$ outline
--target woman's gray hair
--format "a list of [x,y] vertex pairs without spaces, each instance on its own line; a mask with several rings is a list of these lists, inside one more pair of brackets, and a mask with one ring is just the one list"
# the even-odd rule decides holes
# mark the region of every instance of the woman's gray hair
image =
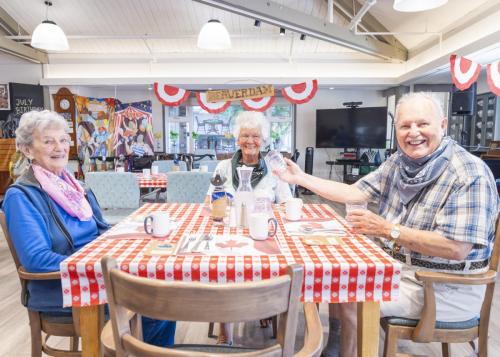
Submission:
[[430,102],[434,108],[434,110],[439,119],[442,119],[444,116],[442,105],[436,97],[430,92],[413,92],[405,94],[401,97],[397,104],[395,112],[395,122],[397,122],[399,114],[400,107],[406,103],[413,100],[417,99],[421,99],[426,100]]
[[30,146],[33,141],[33,135],[36,129],[42,131],[49,127],[63,128],[65,132],[68,127],[68,122],[59,114],[49,110],[44,110],[42,111],[31,111],[26,113],[21,116],[18,128],[16,130],[16,146],[19,150],[23,146]]
[[270,134],[270,123],[266,118],[261,112],[251,111],[244,111],[237,115],[233,129],[233,134],[236,139],[238,139],[241,129],[259,129],[261,134],[262,139],[264,143],[268,141]]

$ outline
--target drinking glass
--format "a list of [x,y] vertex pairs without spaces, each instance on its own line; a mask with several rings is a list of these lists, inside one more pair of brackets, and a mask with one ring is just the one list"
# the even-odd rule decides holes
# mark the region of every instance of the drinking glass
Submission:
[[275,150],[270,150],[266,155],[264,159],[266,163],[268,170],[272,172],[272,171],[277,170],[278,172],[282,172],[286,170],[286,162],[285,162],[283,157],[280,152]]

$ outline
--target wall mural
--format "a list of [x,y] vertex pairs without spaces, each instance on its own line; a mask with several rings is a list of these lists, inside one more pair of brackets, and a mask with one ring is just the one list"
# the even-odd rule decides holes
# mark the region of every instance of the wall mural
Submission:
[[113,156],[113,133],[115,129],[114,120],[115,104],[116,100],[113,98],[96,98],[79,96],[75,96],[75,100],[77,109],[77,143],[78,157],[83,160],[87,157],[92,157]]
[[143,102],[125,103],[119,103],[116,105],[115,120],[115,129],[113,137],[113,148],[115,156],[124,155],[132,155],[141,156],[154,154],[155,140],[152,128],[152,105],[151,101],[141,101]]

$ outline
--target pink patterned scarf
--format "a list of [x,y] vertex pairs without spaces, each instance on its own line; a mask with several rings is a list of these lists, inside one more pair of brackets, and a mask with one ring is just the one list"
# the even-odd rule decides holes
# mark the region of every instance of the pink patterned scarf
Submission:
[[92,217],[93,213],[90,205],[86,199],[83,187],[80,185],[78,181],[65,170],[63,170],[61,177],[60,177],[38,165],[32,164],[32,168],[35,176],[44,191],[72,217],[76,217],[81,221],[89,221]]

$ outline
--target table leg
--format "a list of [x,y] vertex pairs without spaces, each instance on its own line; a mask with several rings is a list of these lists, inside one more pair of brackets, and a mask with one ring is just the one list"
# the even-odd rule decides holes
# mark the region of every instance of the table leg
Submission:
[[79,308],[80,322],[80,332],[82,340],[82,357],[100,357],[100,340],[99,336],[100,326],[100,320],[99,316],[100,306],[98,305],[96,306],[88,306]]
[[380,306],[379,302],[359,302],[357,308],[357,343],[358,357],[377,357],[378,355],[379,338],[380,318]]

